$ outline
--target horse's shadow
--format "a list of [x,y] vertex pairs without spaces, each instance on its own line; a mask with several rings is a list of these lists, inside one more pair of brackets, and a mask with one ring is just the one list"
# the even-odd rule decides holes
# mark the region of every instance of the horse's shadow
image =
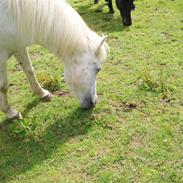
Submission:
[[[93,110],[81,110],[79,107],[70,113],[67,117],[61,117],[55,122],[52,121],[51,124],[38,139],[34,138],[32,139],[28,139],[26,142],[22,140],[17,140],[9,136],[8,131],[8,127],[7,122],[4,127],[0,129],[0,178],[1,182],[9,182],[12,178],[25,172],[32,169],[33,167],[42,163],[51,156],[53,152],[55,152],[57,147],[61,148],[69,139],[80,135],[84,135],[90,128],[92,124],[92,120],[90,117]],[[37,100],[29,103],[27,108],[24,112],[25,115],[32,107],[37,106]]]
[[96,9],[93,8],[94,4],[90,4],[88,5],[83,5],[77,6],[76,10],[82,17],[89,26],[92,29],[98,32],[104,32],[108,33],[125,31],[126,30],[131,29],[128,27],[126,27],[122,25],[122,21],[118,11],[116,8],[114,14],[112,14],[105,12],[104,14],[103,9],[103,7],[106,5],[104,4],[96,7]]

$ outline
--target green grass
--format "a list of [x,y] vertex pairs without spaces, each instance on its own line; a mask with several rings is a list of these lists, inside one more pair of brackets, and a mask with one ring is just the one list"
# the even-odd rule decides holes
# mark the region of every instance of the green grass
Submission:
[[183,15],[182,10],[183,4],[181,0],[168,1],[164,0],[139,0],[135,2],[136,10],[132,13],[133,21],[133,26],[126,28],[122,27],[119,13],[116,8],[115,15],[109,15],[104,1],[100,1],[99,5],[93,5],[93,1],[86,0],[70,1],[73,6],[81,15],[90,27],[100,34],[108,35],[108,43],[111,51],[109,60],[104,65],[98,76],[98,84],[99,102],[94,110],[82,111],[79,107],[78,101],[73,97],[63,79],[63,64],[59,64],[60,61],[46,50],[38,46],[31,47],[30,52],[38,79],[45,87],[50,89],[55,94],[53,99],[50,103],[41,102],[31,94],[26,78],[13,58],[9,61],[9,99],[11,104],[23,114],[24,119],[12,124],[5,121],[5,116],[0,112],[0,182],[4,183],[15,182],[33,182],[37,183],[60,182],[66,183],[87,182],[115,183],[138,182],[179,183],[183,182],[183,65],[182,61],[183,55]]

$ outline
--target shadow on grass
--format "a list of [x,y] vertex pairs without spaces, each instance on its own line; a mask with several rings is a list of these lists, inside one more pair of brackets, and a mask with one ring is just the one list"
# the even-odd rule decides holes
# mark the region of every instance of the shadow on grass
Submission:
[[106,13],[104,13],[103,10],[104,5],[103,5],[96,7],[98,9],[91,8],[94,6],[90,5],[79,5],[81,6],[77,6],[77,11],[82,17],[89,26],[92,29],[98,32],[102,31],[103,32],[109,33],[114,32],[128,31],[131,28],[129,27],[124,27],[122,24],[122,20],[120,15],[116,16],[113,15],[115,15],[119,12],[116,9],[114,14]]
[[38,98],[36,96],[36,98],[31,101],[31,102],[27,104],[23,112],[22,113],[22,114],[25,118],[31,110],[31,109],[35,107],[41,102],[43,102]]
[[[93,110],[84,110],[77,108],[70,113],[67,117],[62,117],[56,121],[51,124],[36,141],[36,138],[32,139],[27,139],[27,141],[20,141],[8,136],[8,127],[7,122],[0,130],[0,182],[8,182],[18,175],[22,174],[27,171],[30,170],[37,165],[41,164],[45,160],[49,158],[58,146],[62,145],[66,142],[71,138],[87,133],[90,128],[92,124],[92,119],[89,118]],[[28,106],[28,107],[24,112],[24,114],[28,112],[33,106],[38,104],[33,100]]]

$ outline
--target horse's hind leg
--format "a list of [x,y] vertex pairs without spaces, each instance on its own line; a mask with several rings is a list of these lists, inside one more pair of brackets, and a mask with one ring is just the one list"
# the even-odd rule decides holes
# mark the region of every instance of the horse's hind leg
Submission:
[[50,92],[42,88],[38,81],[37,81],[34,71],[34,69],[31,62],[27,49],[21,51],[16,53],[15,56],[17,60],[20,64],[22,68],[22,69],[26,75],[28,79],[31,86],[31,88],[34,94],[38,95],[41,99],[50,100],[52,95],[51,96]]
[[1,111],[7,114],[7,118],[12,120],[13,119],[19,119],[21,118],[21,114],[15,110],[10,107],[8,103],[7,96],[8,85],[7,80],[7,65],[8,53],[5,51],[1,51],[0,54],[0,107]]

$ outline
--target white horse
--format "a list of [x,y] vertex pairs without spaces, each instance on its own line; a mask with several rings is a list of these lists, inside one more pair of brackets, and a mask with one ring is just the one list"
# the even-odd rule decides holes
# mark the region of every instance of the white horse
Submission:
[[90,30],[83,20],[75,10],[62,0],[0,0],[0,110],[7,114],[8,119],[21,119],[21,114],[14,109],[8,104],[7,95],[7,90],[8,86],[7,81],[7,61],[10,56],[14,55],[20,64],[28,79],[33,93],[44,99],[50,99],[51,95],[47,90],[43,89],[37,80],[34,71],[27,49],[27,46],[34,44],[39,44],[46,48],[63,60],[64,64],[64,76],[66,81],[75,95],[79,100],[82,108],[88,108],[94,105],[97,99],[96,88],[96,75],[100,69],[100,63],[107,59],[108,47],[103,36],[102,38],[94,32]]

